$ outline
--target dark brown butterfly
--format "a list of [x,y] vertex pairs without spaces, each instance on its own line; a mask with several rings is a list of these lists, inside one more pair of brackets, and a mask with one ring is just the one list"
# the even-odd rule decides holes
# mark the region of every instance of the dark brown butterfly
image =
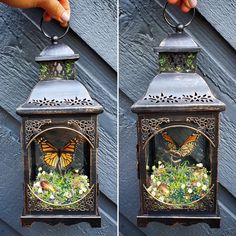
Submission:
[[196,143],[201,134],[197,133],[194,133],[189,136],[183,143],[179,148],[178,148],[176,144],[170,135],[165,131],[161,133],[163,138],[167,143],[168,150],[171,155],[178,157],[185,157],[190,155],[194,150],[196,146]]

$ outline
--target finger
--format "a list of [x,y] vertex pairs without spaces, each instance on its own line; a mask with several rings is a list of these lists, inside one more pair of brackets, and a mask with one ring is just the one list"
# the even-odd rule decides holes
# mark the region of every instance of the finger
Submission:
[[43,17],[44,21],[47,22],[51,21],[52,19],[50,15],[46,12],[44,12]]
[[181,4],[181,8],[182,12],[187,13],[191,10],[191,8],[187,6],[186,5],[184,2]]
[[197,0],[183,0],[183,1],[188,8],[195,8],[197,5]]
[[69,15],[70,15],[71,10],[70,9],[70,5],[69,0],[59,0],[59,1]]
[[168,3],[174,5],[178,3],[179,2],[181,1],[179,0],[168,0]]
[[50,0],[46,1],[40,1],[38,6],[46,10],[49,15],[53,18],[57,20],[62,23],[65,23],[69,21],[70,16],[65,9],[58,0]]

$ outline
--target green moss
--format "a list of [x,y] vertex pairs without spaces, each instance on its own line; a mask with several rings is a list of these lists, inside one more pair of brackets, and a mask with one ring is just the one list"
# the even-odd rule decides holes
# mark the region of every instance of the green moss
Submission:
[[[36,180],[32,184],[32,189],[35,195],[44,201],[50,203],[57,205],[60,205],[72,203],[80,199],[90,190],[88,176],[79,174],[74,171],[67,171],[63,176],[56,171],[52,171],[49,173],[44,171],[40,167]],[[33,199],[35,197],[32,193]]]
[[189,167],[186,162],[178,166],[174,166],[168,163],[160,163],[158,167],[154,166],[152,168],[153,171],[150,177],[150,183],[147,189],[150,194],[154,197],[163,202],[171,204],[190,204],[195,201],[201,198],[209,191],[210,187],[210,175],[206,168],[199,164]]
[[48,73],[49,68],[47,64],[45,63],[46,64],[42,63],[40,65],[40,78],[41,80],[45,80],[47,78],[49,71]]
[[189,72],[195,72],[196,68],[196,53],[160,53],[159,58],[159,62],[160,72],[180,72],[184,73]]

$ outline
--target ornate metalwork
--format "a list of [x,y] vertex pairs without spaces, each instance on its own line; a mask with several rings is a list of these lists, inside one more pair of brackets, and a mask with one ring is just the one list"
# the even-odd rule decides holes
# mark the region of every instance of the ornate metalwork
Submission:
[[76,77],[74,66],[74,61],[53,61],[51,62],[41,62],[40,65],[40,80],[46,80],[56,78],[71,79],[75,79]]
[[183,210],[184,212],[188,211],[208,211],[206,212],[212,211],[214,210],[215,202],[214,193],[214,188],[212,185],[212,187],[206,196],[200,200],[192,204],[186,205],[176,205],[166,204],[157,200],[151,196],[148,192],[144,186],[143,190],[144,204],[144,209],[148,211],[156,211],[160,212],[176,210]]
[[169,123],[170,121],[170,119],[166,117],[162,117],[164,118],[153,119],[155,118],[149,119],[142,119],[141,122],[142,141],[143,145],[151,135],[160,129],[160,125],[163,123]]
[[36,106],[44,107],[61,106],[73,106],[77,105],[84,106],[93,105],[93,102],[91,100],[84,98],[85,99],[80,99],[77,97],[76,97],[73,99],[67,99],[61,100],[51,99],[51,100],[44,97],[43,99],[37,100],[33,99],[33,100],[28,102],[28,104],[32,104]]
[[200,95],[196,92],[193,94],[183,94],[183,95],[179,97],[172,95],[166,95],[163,93],[162,93],[159,95],[148,95],[148,97],[145,97],[144,100],[148,100],[153,103],[191,103],[208,103],[213,102],[213,100],[212,96],[206,94]]
[[27,197],[28,209],[30,211],[44,211],[48,212],[56,210],[61,210],[76,211],[87,212],[94,211],[95,207],[95,190],[93,185],[92,187],[88,193],[82,199],[71,204],[59,206],[60,205],[53,205],[47,204],[47,203],[40,200],[34,196],[29,188],[27,188],[26,193]]
[[41,120],[26,120],[25,125],[25,141],[27,145],[33,135],[35,135],[40,132],[42,131],[41,127],[46,124],[48,124],[52,123],[51,119],[45,119]]
[[187,117],[186,120],[186,122],[193,123],[197,125],[199,130],[200,130],[208,135],[209,137],[213,142],[214,144],[215,138],[215,118],[198,117]]
[[181,72],[183,73],[188,72],[192,72],[192,73],[196,71],[196,66],[197,68],[196,61],[197,53],[160,53],[159,56],[159,60],[160,72]]
[[93,145],[95,144],[95,121],[93,120],[70,120],[66,123],[68,123],[68,125],[75,125],[77,126],[77,130],[83,134],[87,137],[88,137],[88,138]]

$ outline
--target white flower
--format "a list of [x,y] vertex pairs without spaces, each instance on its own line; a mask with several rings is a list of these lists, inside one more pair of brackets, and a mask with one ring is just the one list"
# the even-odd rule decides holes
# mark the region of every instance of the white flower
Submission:
[[208,175],[206,174],[204,174],[204,178],[208,178]]
[[207,188],[206,184],[205,186],[204,184],[202,187],[202,191],[203,189],[205,191]]
[[146,170],[149,170],[150,169],[148,165],[146,165]]
[[198,181],[196,184],[197,187],[200,187],[201,185],[200,181],[199,183]]
[[43,193],[43,191],[41,187],[39,189],[38,187],[38,191],[39,195],[41,193]]
[[148,192],[151,192],[152,190],[152,186],[150,186],[147,188]]
[[201,163],[199,163],[195,165],[198,167],[201,168],[203,167],[203,164]]
[[183,184],[181,185],[181,189],[183,189],[187,186],[184,184]]
[[156,176],[152,175],[149,177],[153,180],[155,177]]
[[42,171],[42,167],[39,167],[38,170],[40,173]]
[[157,181],[156,185],[157,184],[158,187],[161,183],[160,181]]
[[164,167],[163,163],[162,165],[159,166],[159,169],[165,168]]
[[44,171],[43,170],[42,175],[45,175],[47,173]]
[[188,190],[188,193],[190,193],[190,195],[193,191],[190,187]]
[[37,182],[33,184],[33,187],[39,188],[41,186],[40,183],[41,182]]
[[77,169],[75,169],[75,173],[79,173],[79,170]]
[[52,200],[56,199],[55,198],[53,194],[51,194],[49,198]]
[[156,192],[154,191],[152,191],[151,194],[154,198],[156,194]]
[[153,191],[157,191],[157,188],[155,187],[154,186]]
[[53,176],[53,174],[51,170],[49,174],[51,176]]
[[84,186],[84,188],[81,188],[81,189],[84,193],[88,191],[87,190]]
[[71,198],[72,196],[73,195],[69,192],[65,192],[63,196],[65,196],[67,198]]
[[153,172],[156,168],[155,164],[153,167],[152,165],[152,167]]
[[88,178],[89,177],[85,175],[84,174],[83,179],[87,180]]
[[38,176],[39,177],[42,175],[39,171]]
[[159,201],[163,202],[165,198],[163,197],[165,196],[160,196],[159,199]]
[[158,164],[161,165],[163,163],[160,161],[158,161]]
[[83,194],[83,191],[81,190],[79,190],[79,194]]

